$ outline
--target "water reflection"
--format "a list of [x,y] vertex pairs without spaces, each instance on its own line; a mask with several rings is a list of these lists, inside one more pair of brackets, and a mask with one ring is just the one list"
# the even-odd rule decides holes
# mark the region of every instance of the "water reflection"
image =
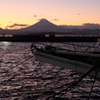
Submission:
[[[70,70],[62,68],[56,66],[52,66],[49,64],[41,62],[38,66],[39,61],[34,61],[35,58],[32,58],[28,60],[25,60],[33,56],[30,49],[31,43],[9,42],[5,41],[2,42],[0,42],[0,56],[1,54],[0,61],[0,100],[46,100],[48,97],[53,95],[54,93],[59,92],[63,89],[65,89],[68,83],[69,83],[78,77],[80,76],[76,73]],[[82,81],[74,90],[69,92],[62,97],[66,99],[65,100],[69,99],[70,100],[86,100],[89,91],[92,84],[92,79],[90,80],[88,76],[87,78]],[[100,82],[96,82],[95,85],[94,91],[93,92],[95,93],[99,91],[100,83]],[[100,98],[98,99],[95,100],[100,100]],[[91,100],[93,100],[92,98]],[[25,63],[22,63],[23,62]]]
[[11,42],[3,41],[1,42],[0,43],[0,47],[4,50],[6,50],[11,44]]
[[5,46],[7,46],[11,44],[11,42],[4,41],[0,42]]

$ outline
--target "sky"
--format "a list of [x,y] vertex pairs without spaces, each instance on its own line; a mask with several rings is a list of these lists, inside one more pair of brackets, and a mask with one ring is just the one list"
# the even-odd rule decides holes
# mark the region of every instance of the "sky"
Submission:
[[57,25],[83,25],[85,23],[89,23],[100,24],[100,0],[0,0],[0,28],[7,29],[5,28],[9,29],[26,27],[34,24],[38,22],[40,18],[41,19],[44,18],[53,23]]

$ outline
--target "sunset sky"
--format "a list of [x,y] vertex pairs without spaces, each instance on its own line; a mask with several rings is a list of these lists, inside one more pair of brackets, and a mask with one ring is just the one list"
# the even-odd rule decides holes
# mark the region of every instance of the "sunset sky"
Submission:
[[0,0],[0,27],[3,28],[19,28],[24,27],[28,25],[32,25],[39,21],[39,19],[45,18],[46,19],[57,25],[81,25],[85,23],[89,23],[100,24],[100,0]]

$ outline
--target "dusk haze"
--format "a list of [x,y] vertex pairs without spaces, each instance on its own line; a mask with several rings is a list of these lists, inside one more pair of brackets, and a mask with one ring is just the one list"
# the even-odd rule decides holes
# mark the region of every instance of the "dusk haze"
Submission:
[[27,27],[32,25],[36,23],[41,19],[44,18],[53,23],[56,25],[72,25],[76,26],[76,25],[80,26],[85,24],[83,23],[96,24],[100,25],[100,0],[1,0],[0,3],[0,28],[7,29],[17,29]]

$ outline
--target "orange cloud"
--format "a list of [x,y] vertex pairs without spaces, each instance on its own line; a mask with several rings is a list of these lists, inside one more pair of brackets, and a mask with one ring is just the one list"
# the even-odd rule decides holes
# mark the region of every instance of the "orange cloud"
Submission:
[[37,17],[37,15],[35,15],[32,17]]
[[53,21],[59,21],[59,19],[52,19],[54,20],[50,20]]
[[22,27],[26,27],[30,25],[26,24],[19,24],[15,23],[12,25],[6,26],[6,28],[11,28]]

